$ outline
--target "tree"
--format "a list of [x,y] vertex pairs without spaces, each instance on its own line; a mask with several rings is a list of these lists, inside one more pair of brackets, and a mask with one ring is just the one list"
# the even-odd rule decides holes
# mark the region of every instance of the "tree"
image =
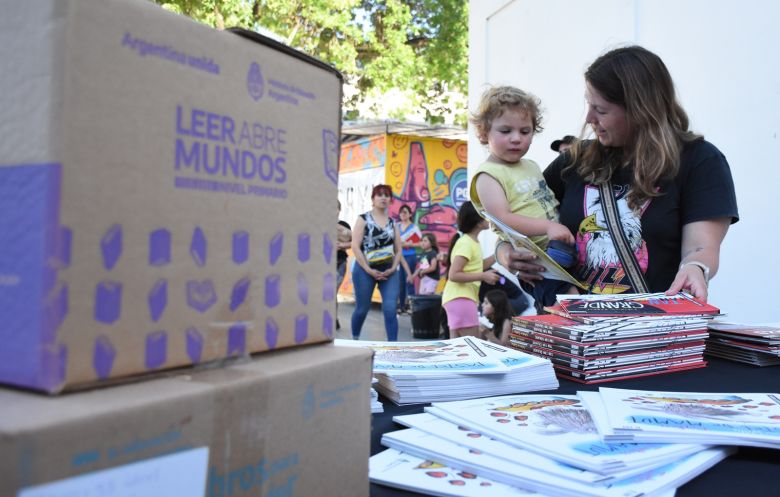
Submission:
[[[467,89],[467,47],[468,3],[461,0],[154,0],[165,8],[185,15],[216,28],[237,27],[274,33],[285,43],[332,65],[345,76],[345,118],[352,119],[371,117],[421,117],[432,123],[451,122],[466,124],[465,96]],[[399,95],[405,100],[391,109],[382,106],[385,94]],[[370,115],[380,113],[393,115]]]

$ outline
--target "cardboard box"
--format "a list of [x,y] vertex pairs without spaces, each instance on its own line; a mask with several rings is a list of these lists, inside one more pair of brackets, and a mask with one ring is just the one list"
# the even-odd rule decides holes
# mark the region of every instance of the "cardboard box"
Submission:
[[7,4],[0,34],[0,55],[7,70],[0,71],[0,107],[3,111],[0,151],[0,382],[51,392],[103,380],[265,350],[330,340],[334,332],[336,191],[340,118],[341,76],[334,70],[273,41],[213,30],[143,0],[38,0]]
[[368,496],[368,460],[370,452],[370,413],[371,351],[322,344],[261,354],[231,366],[141,382],[51,397],[0,388],[0,496],[49,497],[62,495],[109,496],[144,495],[230,497],[253,496]]

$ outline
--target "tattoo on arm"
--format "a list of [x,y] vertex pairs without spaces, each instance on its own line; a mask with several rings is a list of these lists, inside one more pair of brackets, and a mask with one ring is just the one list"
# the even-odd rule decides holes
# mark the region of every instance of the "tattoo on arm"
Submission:
[[682,254],[682,259],[684,259],[693,254],[704,250],[704,248],[700,246],[691,249]]

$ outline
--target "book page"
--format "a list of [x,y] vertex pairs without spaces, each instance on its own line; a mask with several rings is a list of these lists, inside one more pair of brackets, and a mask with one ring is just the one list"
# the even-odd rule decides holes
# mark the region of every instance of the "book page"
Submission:
[[538,273],[545,278],[559,280],[567,282],[584,290],[588,289],[557,263],[543,250],[534,243],[529,238],[513,229],[485,211],[480,214],[497,228],[505,234],[507,239],[515,249],[525,249],[534,253],[539,259],[533,262],[545,267],[545,271]]

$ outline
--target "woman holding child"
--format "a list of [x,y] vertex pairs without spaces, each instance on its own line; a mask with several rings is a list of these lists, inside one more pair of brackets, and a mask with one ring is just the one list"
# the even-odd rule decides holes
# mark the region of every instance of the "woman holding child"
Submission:
[[[596,59],[585,72],[587,110],[586,125],[591,127],[596,139],[580,141],[568,152],[558,157],[544,172],[544,179],[559,203],[559,221],[575,235],[578,258],[574,275],[594,293],[619,293],[636,291],[624,266],[631,265],[631,254],[644,279],[647,291],[674,294],[684,289],[703,302],[707,300],[707,285],[718,269],[720,246],[730,225],[738,220],[737,204],[729,166],[721,151],[688,128],[688,117],[678,102],[670,74],[660,58],[642,47],[631,46],[613,50]],[[513,249],[509,243],[499,242],[496,253],[498,260],[525,281],[539,281],[541,268],[530,253]],[[600,185],[615,198],[619,231],[615,232],[629,249],[618,254],[604,216],[608,197],[601,198]]]

